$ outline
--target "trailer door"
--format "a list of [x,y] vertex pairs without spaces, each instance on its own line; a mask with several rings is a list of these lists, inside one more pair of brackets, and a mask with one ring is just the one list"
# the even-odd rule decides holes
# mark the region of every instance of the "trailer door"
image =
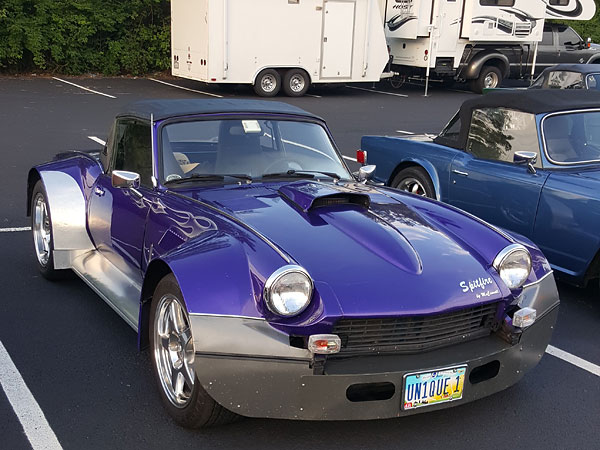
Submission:
[[329,1],[325,3],[324,14],[323,41],[321,63],[321,78],[350,78],[351,76],[353,45],[355,24],[355,19],[356,1]]

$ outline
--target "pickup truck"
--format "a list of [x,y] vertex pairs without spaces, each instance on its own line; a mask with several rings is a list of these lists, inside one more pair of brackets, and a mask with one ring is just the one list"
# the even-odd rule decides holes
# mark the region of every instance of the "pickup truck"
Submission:
[[[455,74],[451,74],[455,80],[468,82],[470,87],[474,92],[481,93],[486,88],[495,88],[501,85],[502,81],[507,78],[516,79],[527,78],[531,76],[535,47],[532,43],[526,44],[502,44],[468,45],[465,49],[460,65]],[[592,44],[590,39],[585,41],[570,27],[560,24],[545,24],[543,37],[538,46],[538,51],[535,69],[535,76],[547,68],[560,63],[587,63],[600,62],[600,47]]]

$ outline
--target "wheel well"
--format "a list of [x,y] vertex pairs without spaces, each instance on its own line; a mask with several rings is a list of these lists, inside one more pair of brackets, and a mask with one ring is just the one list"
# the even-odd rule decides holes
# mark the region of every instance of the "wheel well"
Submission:
[[391,187],[391,185],[395,177],[403,170],[410,167],[416,167],[421,169],[424,170],[431,182],[431,178],[426,170],[419,164],[414,162],[406,161],[407,162],[403,162],[396,167],[389,178],[387,185]]
[[482,66],[482,70],[487,66],[493,66],[499,69],[503,77],[507,76],[508,68],[505,62],[500,59],[496,58],[493,58],[487,61],[486,61],[484,65]]
[[31,169],[28,174],[27,189],[27,199],[26,210],[28,218],[31,214],[31,203],[33,190],[35,185],[41,178],[39,172],[35,169]]
[[141,297],[140,314],[138,338],[138,345],[140,350],[149,346],[149,325],[150,311],[152,296],[158,284],[164,277],[172,272],[170,267],[163,260],[156,260],[151,262],[146,272],[142,288]]

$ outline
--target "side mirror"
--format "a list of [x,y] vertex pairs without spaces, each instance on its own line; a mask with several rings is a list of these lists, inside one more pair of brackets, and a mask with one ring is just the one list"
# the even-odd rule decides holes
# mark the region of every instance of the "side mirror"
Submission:
[[116,188],[131,188],[135,189],[139,188],[140,184],[140,175],[134,172],[125,171],[121,170],[113,170],[111,176],[112,186]]
[[376,167],[375,165],[368,165],[360,167],[358,174],[358,180],[361,182],[366,183],[366,181],[370,180],[374,174]]
[[534,165],[537,161],[538,156],[536,152],[522,151],[518,151],[514,153],[513,162],[518,165],[527,165],[529,173],[535,174],[536,172]]
[[589,36],[586,41],[586,46],[587,48],[591,48],[592,40],[591,36],[590,38]]

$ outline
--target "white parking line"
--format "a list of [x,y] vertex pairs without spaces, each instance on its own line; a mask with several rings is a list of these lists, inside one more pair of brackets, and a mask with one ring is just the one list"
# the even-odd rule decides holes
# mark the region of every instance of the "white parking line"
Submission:
[[352,89],[360,90],[369,92],[382,94],[394,96],[403,97],[408,97],[408,95],[381,91],[353,86],[350,86],[346,85],[345,87]]
[[105,145],[106,143],[105,141],[95,136],[88,136],[89,139],[95,142],[100,144],[101,145]]
[[305,96],[310,97],[318,98],[322,98],[322,96],[311,94],[305,94]]
[[92,93],[104,96],[115,99],[116,97],[109,94],[107,94],[87,88],[76,84],[56,77],[52,77],[53,79],[76,87],[86,91],[92,92]]
[[62,448],[55,434],[51,428],[38,404],[31,393],[2,343],[0,341],[0,383],[11,405],[23,428],[26,436],[29,442],[34,450],[42,449],[53,450],[58,450]]
[[546,353],[547,353],[593,374],[600,377],[600,366],[594,364],[567,352],[550,345],[547,346]]
[[0,233],[7,232],[18,232],[31,231],[31,227],[15,227],[13,228],[0,228]]
[[343,158],[350,161],[357,162],[357,159],[347,156],[343,155]]
[[395,131],[398,133],[409,135],[414,135],[415,133],[409,131],[397,130]]
[[223,96],[216,94],[211,93],[197,90],[180,86],[160,80],[152,78],[147,78],[151,81],[163,84],[172,87],[180,89],[197,93],[214,97],[219,98],[223,98]]

